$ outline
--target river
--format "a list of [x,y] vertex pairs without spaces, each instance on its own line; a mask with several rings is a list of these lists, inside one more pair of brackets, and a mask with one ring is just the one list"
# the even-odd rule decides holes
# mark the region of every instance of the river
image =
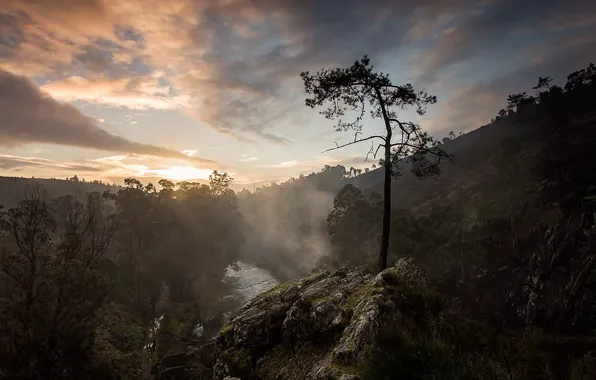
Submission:
[[[237,308],[243,306],[259,294],[279,285],[279,281],[266,270],[244,262],[239,261],[227,267],[222,277],[222,282],[231,288],[230,293],[222,298],[221,303],[227,305],[236,305],[222,313],[226,320],[232,312]],[[199,323],[193,328],[193,336],[197,338],[202,337],[204,330],[203,324]]]
[[[232,312],[237,308],[243,306],[259,294],[272,288],[279,285],[279,281],[266,270],[244,262],[239,261],[227,267],[223,274],[221,281],[232,289],[230,293],[222,298],[221,303],[223,304],[236,306],[224,311],[223,316],[226,320]],[[164,314],[155,319],[153,325],[149,330],[149,342],[153,342],[153,338],[161,326]],[[196,338],[201,338],[205,330],[203,323],[199,323],[193,327],[192,335]],[[148,343],[146,348],[151,349],[153,343]]]

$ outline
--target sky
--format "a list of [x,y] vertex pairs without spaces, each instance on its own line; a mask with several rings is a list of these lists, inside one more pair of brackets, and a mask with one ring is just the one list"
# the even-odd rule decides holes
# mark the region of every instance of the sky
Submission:
[[[367,53],[376,68],[389,74],[394,83],[410,83],[437,96],[438,100],[418,122],[435,137],[445,137],[449,131],[466,132],[487,124],[505,104],[507,94],[531,90],[539,76],[551,76],[556,83],[564,82],[566,75],[596,60],[596,2],[588,0],[416,0],[8,0],[0,0],[0,176],[81,178],[121,183],[124,178],[132,176],[146,182],[165,177],[175,180],[205,179],[214,170],[231,173],[238,185],[254,186],[320,170],[324,165],[371,166],[364,160],[370,147],[364,144],[322,154],[325,149],[354,138],[350,133],[335,132],[331,121],[304,105],[305,96],[299,72],[347,66]],[[367,120],[364,129],[365,136],[382,128],[378,121]],[[415,117],[406,111],[402,118]]]

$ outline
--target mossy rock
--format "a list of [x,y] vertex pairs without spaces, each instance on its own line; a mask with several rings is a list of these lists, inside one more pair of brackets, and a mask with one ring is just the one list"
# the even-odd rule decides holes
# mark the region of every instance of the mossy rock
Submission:
[[414,311],[417,316],[436,313],[435,307],[428,307],[428,311],[418,309],[436,304],[436,294],[430,287],[425,273],[417,263],[411,260],[400,260],[395,266],[375,276],[368,275],[362,267],[352,271],[344,270],[331,275],[327,272],[317,272],[305,278],[288,282],[270,290],[257,297],[222,328],[217,338],[215,379],[221,380],[227,376],[235,376],[247,380],[255,379],[264,380],[324,379],[355,378],[360,375],[362,363],[367,360],[381,327],[391,320],[399,320]]

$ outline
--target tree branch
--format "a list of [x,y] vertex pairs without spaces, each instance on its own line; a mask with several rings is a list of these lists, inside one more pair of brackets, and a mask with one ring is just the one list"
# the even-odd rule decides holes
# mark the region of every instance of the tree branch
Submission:
[[420,146],[413,145],[406,142],[398,142],[390,145],[392,147],[397,146],[404,147],[408,147],[412,148],[416,150],[415,153],[429,153],[437,156],[448,157],[450,156],[444,152],[440,150],[436,151],[434,151],[430,148],[423,148],[422,150]]
[[371,150],[368,152],[366,157],[365,162],[369,161],[368,160],[369,155],[372,154],[374,159],[376,159],[378,152],[379,149],[385,145],[381,144],[378,145],[376,150],[374,151],[373,152],[374,145],[374,143],[372,147],[371,145]]
[[393,118],[389,118],[388,121],[389,122],[397,123],[400,128],[401,129],[403,133],[405,133],[409,135],[412,132],[407,131],[403,125],[408,123],[403,123],[398,120],[399,119]]
[[325,150],[321,153],[324,153],[330,151],[335,150],[351,145],[365,141],[377,138],[383,139],[381,140],[386,141],[384,137],[382,136],[374,135],[376,136],[370,136],[366,138],[361,139],[352,141],[352,142],[341,145],[338,145],[336,142],[336,147]]

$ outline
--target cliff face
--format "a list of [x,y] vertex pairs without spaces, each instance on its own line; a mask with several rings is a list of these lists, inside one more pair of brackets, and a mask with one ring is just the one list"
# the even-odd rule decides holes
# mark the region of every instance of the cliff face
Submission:
[[215,342],[215,363],[213,369],[213,378],[220,380],[230,377],[238,377],[243,380],[270,379],[356,379],[376,340],[380,327],[389,322],[407,321],[412,312],[424,314],[431,323],[440,309],[440,300],[437,294],[429,288],[428,279],[421,267],[413,259],[401,259],[393,266],[375,276],[368,274],[361,268],[350,271],[343,269],[332,272],[319,272],[308,277],[283,284],[256,297],[222,328]]

